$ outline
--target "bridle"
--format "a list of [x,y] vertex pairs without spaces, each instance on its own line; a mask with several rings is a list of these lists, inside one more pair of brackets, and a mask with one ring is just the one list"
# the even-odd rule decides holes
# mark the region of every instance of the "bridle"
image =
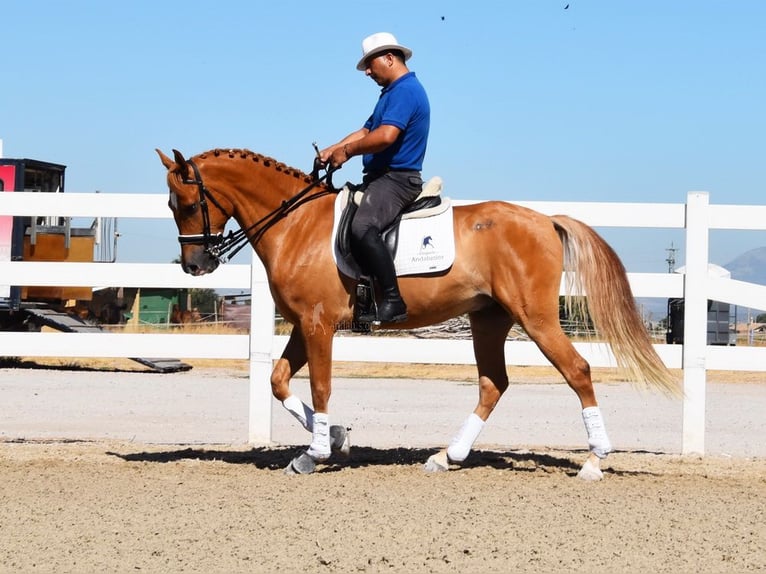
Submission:
[[227,220],[231,217],[228,213],[212,195],[203,183],[198,167],[192,160],[188,160],[186,164],[191,166],[194,173],[194,180],[187,177],[182,178],[182,183],[196,185],[199,193],[199,204],[203,222],[203,231],[199,234],[179,234],[178,239],[180,245],[203,245],[206,252],[211,253],[211,251],[217,249],[225,240],[222,232],[212,234],[210,226],[210,218],[208,206],[208,199],[225,215]]
[[[198,167],[194,161],[190,159],[185,162],[191,166],[195,179],[184,177],[182,183],[197,186],[203,226],[202,233],[194,234],[178,234],[179,245],[202,245],[206,253],[221,263],[229,262],[247,243],[256,244],[269,228],[305,202],[338,191],[333,187],[331,176],[337,168],[327,167],[324,175],[319,176],[319,170],[325,167],[316,161],[312,173],[312,182],[306,187],[288,200],[284,200],[279,206],[245,229],[240,228],[235,231],[230,231],[226,236],[221,232],[211,233],[208,200],[228,219],[232,217],[221,205],[204,184]],[[321,184],[326,179],[326,189],[316,194],[306,197],[309,192]]]

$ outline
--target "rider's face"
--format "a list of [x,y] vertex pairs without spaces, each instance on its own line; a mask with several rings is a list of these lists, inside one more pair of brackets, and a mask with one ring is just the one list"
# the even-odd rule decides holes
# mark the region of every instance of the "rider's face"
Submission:
[[379,86],[384,87],[390,83],[390,78],[393,62],[393,56],[390,52],[372,56],[366,60],[365,74],[375,81]]

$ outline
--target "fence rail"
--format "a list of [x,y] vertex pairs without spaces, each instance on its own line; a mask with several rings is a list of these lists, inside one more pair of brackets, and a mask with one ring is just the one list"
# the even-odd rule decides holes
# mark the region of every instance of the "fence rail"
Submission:
[[[281,352],[287,337],[274,335],[274,308],[263,267],[254,255],[250,264],[229,264],[209,275],[194,278],[183,273],[177,264],[0,262],[0,282],[12,285],[122,287],[236,288],[252,291],[250,335],[180,334],[150,334],[0,333],[0,356],[125,357],[165,355],[186,358],[248,359],[250,383],[249,439],[253,444],[271,441],[271,400],[269,379],[272,362]],[[708,193],[691,192],[685,204],[515,202],[546,214],[565,213],[596,227],[657,228],[685,229],[686,275],[658,273],[628,273],[635,297],[685,298],[685,345],[654,345],[667,367],[684,369],[684,394],[682,452],[704,454],[706,369],[766,371],[766,348],[707,346],[707,299],[766,310],[766,287],[728,279],[708,277],[708,237],[710,229],[766,230],[766,206],[709,205]],[[151,219],[172,217],[163,194],[61,194],[1,193],[0,215],[142,218]],[[373,348],[363,337],[337,336],[334,351],[334,360],[349,361],[472,364],[474,360],[471,340],[378,338]],[[549,365],[535,345],[527,341],[507,341],[505,354],[514,365]],[[600,343],[576,343],[577,350],[595,367],[617,366],[607,345]],[[476,202],[455,201],[457,206]]]

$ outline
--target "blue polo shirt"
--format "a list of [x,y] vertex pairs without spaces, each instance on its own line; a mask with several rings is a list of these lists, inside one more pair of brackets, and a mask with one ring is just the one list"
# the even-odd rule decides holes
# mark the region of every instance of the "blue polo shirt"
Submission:
[[373,154],[364,154],[363,159],[364,173],[390,170],[412,170],[421,171],[426,149],[430,123],[430,105],[425,91],[414,72],[409,72],[383,89],[372,114],[363,127],[371,131],[382,125],[392,125],[402,130],[396,141],[383,151]]

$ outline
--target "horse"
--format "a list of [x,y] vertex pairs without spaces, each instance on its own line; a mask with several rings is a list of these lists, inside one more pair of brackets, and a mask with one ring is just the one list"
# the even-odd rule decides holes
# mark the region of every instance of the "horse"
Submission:
[[173,304],[171,309],[170,322],[173,325],[180,326],[193,323],[199,323],[202,319],[198,308],[195,307],[190,310],[181,310],[178,304]]
[[[483,427],[509,385],[504,348],[509,330],[518,323],[565,380],[579,399],[589,452],[577,476],[587,481],[604,478],[600,463],[612,449],[593,387],[589,364],[576,350],[560,325],[559,296],[562,274],[566,274],[567,305],[582,305],[602,337],[610,344],[619,368],[633,382],[677,396],[680,387],[654,350],[635,303],[624,267],[614,250],[589,226],[567,215],[547,215],[501,200],[453,207],[455,257],[453,265],[443,272],[399,277],[400,289],[409,311],[406,322],[379,326],[383,329],[409,329],[435,324],[466,313],[469,320],[478,377],[479,402],[446,447],[428,458],[423,469],[432,472],[446,471],[464,462]],[[348,452],[348,437],[343,426],[328,424],[333,336],[340,326],[352,324],[357,280],[340,272],[333,258],[331,243],[336,191],[330,182],[248,149],[212,149],[187,159],[176,149],[172,159],[157,148],[167,179],[170,206],[178,229],[183,271],[196,277],[214,271],[220,263],[226,222],[233,218],[240,225],[239,236],[252,246],[264,266],[276,308],[293,327],[284,351],[274,364],[270,380],[273,395],[312,435],[310,446],[288,464],[285,473],[311,473],[335,451]],[[312,407],[290,392],[290,379],[308,363]]]

